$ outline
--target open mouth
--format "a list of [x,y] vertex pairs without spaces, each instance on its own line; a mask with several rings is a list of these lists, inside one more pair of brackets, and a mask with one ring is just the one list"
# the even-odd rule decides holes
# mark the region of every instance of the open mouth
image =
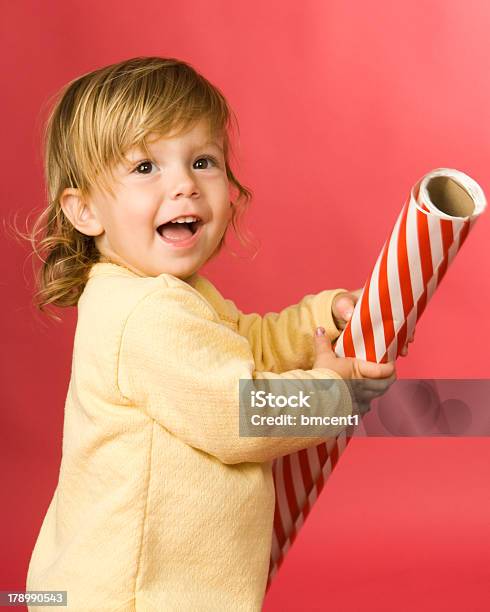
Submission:
[[157,227],[157,231],[164,239],[173,242],[182,242],[188,240],[194,235],[202,224],[202,220],[196,217],[192,217],[195,219],[191,221],[185,221],[181,219],[168,222]]

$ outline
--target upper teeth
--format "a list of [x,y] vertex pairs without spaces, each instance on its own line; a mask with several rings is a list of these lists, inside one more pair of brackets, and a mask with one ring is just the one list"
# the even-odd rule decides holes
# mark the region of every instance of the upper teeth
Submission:
[[194,222],[198,220],[197,217],[191,216],[182,216],[172,220],[172,223],[189,223]]

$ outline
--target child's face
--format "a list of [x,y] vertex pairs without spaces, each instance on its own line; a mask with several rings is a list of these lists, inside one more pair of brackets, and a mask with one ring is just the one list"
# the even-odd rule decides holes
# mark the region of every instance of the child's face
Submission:
[[[150,140],[148,147],[152,155],[151,159],[141,150],[133,149],[127,153],[128,166],[117,165],[114,175],[118,181],[114,188],[115,197],[99,193],[92,201],[96,216],[104,231],[95,237],[96,246],[102,254],[144,276],[156,276],[164,272],[185,279],[197,272],[216,250],[231,218],[230,195],[221,138],[209,142],[207,124],[201,121],[189,131],[177,137]],[[178,218],[182,219],[188,218],[186,223],[170,223]],[[190,218],[198,218],[193,223]]]

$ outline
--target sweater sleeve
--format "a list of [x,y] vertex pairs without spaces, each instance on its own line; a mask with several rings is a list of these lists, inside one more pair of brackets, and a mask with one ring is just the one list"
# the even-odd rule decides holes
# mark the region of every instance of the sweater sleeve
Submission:
[[333,290],[325,290],[317,294],[307,295],[297,304],[288,307],[278,313],[272,312],[262,316],[256,313],[245,314],[236,309],[238,333],[246,337],[251,347],[257,370],[280,372],[298,368],[307,369],[313,367],[314,357],[314,346],[312,340],[316,327],[321,326],[325,328],[327,336],[333,341],[341,334],[336,326],[332,314],[332,303],[336,295],[347,290],[342,288]]
[[[291,370],[281,374],[257,371],[249,343],[247,339],[221,323],[213,310],[198,293],[184,287],[165,286],[157,289],[143,298],[133,309],[126,321],[120,344],[117,379],[120,392],[133,404],[142,408],[159,424],[187,444],[212,455],[224,463],[261,462],[319,444],[327,438],[307,437],[247,437],[239,435],[239,379],[339,379],[339,383],[329,387],[329,415],[346,416],[353,414],[353,406],[348,386],[336,372],[327,369]],[[338,434],[344,427],[329,427],[328,437]]]

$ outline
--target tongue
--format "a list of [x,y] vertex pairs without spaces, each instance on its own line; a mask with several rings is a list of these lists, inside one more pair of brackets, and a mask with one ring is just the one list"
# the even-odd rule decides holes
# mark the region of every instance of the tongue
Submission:
[[162,236],[169,240],[175,241],[179,241],[184,240],[188,238],[193,235],[188,225],[183,223],[168,223],[163,226],[161,232]]

